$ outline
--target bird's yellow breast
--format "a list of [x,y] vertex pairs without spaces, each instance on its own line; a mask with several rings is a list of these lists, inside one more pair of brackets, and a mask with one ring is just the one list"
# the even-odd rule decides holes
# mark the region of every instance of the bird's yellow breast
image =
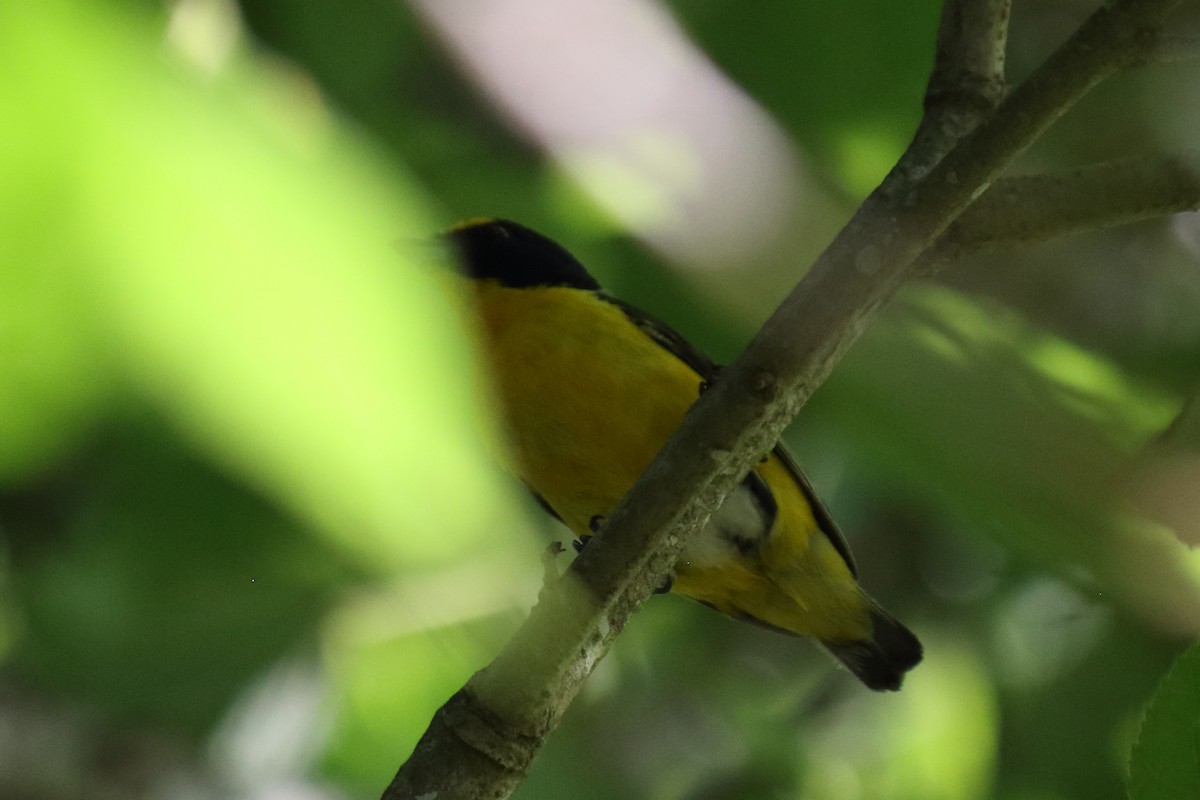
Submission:
[[584,291],[566,288],[512,289],[487,281],[477,284],[484,335],[502,419],[507,423],[511,446],[510,468],[546,499],[576,534],[587,534],[590,516],[608,513],[633,484],[678,425],[699,391],[700,376],[637,329],[619,308]]

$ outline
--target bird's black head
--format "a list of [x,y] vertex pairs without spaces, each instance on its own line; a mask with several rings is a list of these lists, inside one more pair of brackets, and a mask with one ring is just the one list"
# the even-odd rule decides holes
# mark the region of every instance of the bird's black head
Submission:
[[597,291],[601,287],[581,264],[565,249],[550,239],[518,223],[501,219],[488,219],[464,223],[448,231],[446,236],[455,248],[461,270],[470,277],[478,279],[493,279],[508,287],[523,288],[542,286],[558,286]]

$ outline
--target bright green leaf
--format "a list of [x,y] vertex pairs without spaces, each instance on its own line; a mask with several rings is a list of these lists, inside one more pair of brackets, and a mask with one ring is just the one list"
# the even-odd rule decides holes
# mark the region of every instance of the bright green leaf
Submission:
[[1156,692],[1146,712],[1139,736],[1133,748],[1130,762],[1129,793],[1131,800],[1173,800],[1200,797],[1200,645],[1193,647],[1178,659]]

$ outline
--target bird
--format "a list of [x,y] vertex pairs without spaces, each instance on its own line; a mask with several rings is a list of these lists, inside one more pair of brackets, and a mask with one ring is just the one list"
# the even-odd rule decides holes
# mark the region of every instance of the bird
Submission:
[[[582,548],[654,458],[705,386],[720,379],[719,366],[663,321],[607,293],[575,257],[557,242],[519,223],[495,217],[463,222],[445,232],[451,255],[468,284],[467,303],[476,320],[486,372],[490,373],[495,409],[509,440],[504,464],[533,494],[538,503],[577,536],[576,549]],[[861,588],[851,549],[790,451],[780,442],[755,466],[683,550],[662,588],[689,597],[730,617],[783,633],[815,639],[868,688],[880,691],[900,689],[905,674],[923,659],[920,640]]]

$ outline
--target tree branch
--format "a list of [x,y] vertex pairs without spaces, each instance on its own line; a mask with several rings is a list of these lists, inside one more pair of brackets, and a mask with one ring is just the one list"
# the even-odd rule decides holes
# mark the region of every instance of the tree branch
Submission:
[[1194,36],[1160,34],[1155,37],[1130,64],[1131,67],[1138,67],[1156,63],[1174,63],[1194,60],[1200,57],[1200,37]]
[[997,107],[1005,93],[1005,55],[1011,0],[948,0],[943,5],[938,34],[934,64],[925,92],[923,115],[912,141],[885,183],[899,188],[911,185],[928,173],[955,144]]
[[[505,650],[440,710],[416,750],[384,793],[385,800],[422,797],[452,798],[505,797],[518,786],[547,733],[555,727],[581,685],[633,613],[673,565],[687,537],[696,532],[762,453],[769,452],[785,427],[853,341],[907,277],[920,256],[1021,151],[1095,83],[1132,60],[1179,0],[1121,0],[1097,12],[981,125],[939,160],[938,145],[915,140],[911,148],[933,153],[915,153],[874,192],[740,356],[690,410],[680,428],[561,580],[550,586]],[[961,14],[971,1],[947,0]]]
[[932,267],[960,259],[965,255],[1007,247],[1028,245],[1071,234],[1100,229],[1200,208],[1200,152],[1171,157],[1132,159],[1086,166],[1065,174],[1005,178],[998,181],[945,231],[923,260]]

